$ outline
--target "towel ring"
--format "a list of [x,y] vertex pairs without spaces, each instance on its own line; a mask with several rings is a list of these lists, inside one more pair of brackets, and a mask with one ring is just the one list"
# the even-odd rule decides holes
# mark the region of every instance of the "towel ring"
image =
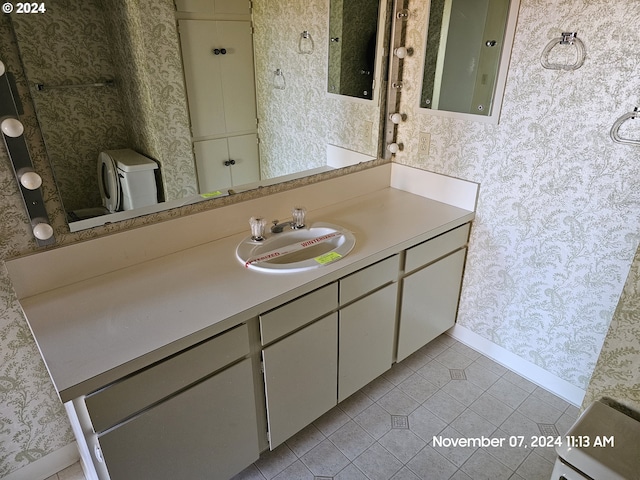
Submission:
[[305,30],[300,35],[298,46],[298,53],[303,54],[312,54],[314,50],[314,40],[309,32]]
[[[578,69],[583,65],[586,57],[585,47],[582,41],[577,38],[577,32],[563,32],[561,37],[551,40],[543,51],[541,57],[541,63],[544,68],[548,69],[569,71]],[[551,63],[549,60],[550,51],[558,45],[571,45],[575,46],[577,53],[576,62],[573,64],[565,64]]]
[[273,88],[276,89],[281,90],[285,90],[286,88],[286,80],[283,71],[279,68],[274,71]]
[[636,107],[633,112],[630,112],[623,115],[615,121],[610,131],[610,136],[613,141],[617,143],[632,145],[640,145],[640,139],[630,139],[619,136],[619,129],[623,123],[630,119],[634,119],[639,116],[638,108]]

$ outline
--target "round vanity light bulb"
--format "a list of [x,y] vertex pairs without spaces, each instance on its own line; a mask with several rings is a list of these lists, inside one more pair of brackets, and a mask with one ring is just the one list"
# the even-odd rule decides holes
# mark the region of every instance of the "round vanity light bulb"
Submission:
[[27,171],[19,177],[21,185],[25,188],[29,190],[35,190],[39,188],[42,184],[42,179],[40,175],[33,171]]
[[4,74],[6,71],[5,65],[4,64],[1,60],[0,62],[0,76],[4,75]]
[[37,223],[33,228],[33,233],[36,238],[40,240],[47,240],[53,236],[53,229],[50,224],[44,223]]
[[0,128],[5,135],[13,138],[18,137],[23,134],[24,130],[23,124],[18,120],[14,118],[5,118],[0,124]]
[[403,46],[401,47],[399,47],[394,50],[394,54],[400,59],[404,59],[407,56],[408,52],[407,48]]
[[401,123],[403,119],[401,114],[399,113],[394,113],[392,114],[391,114],[389,118],[390,118],[391,122],[397,125],[397,124]]
[[400,149],[399,145],[396,143],[390,143],[387,148],[392,154],[396,154]]

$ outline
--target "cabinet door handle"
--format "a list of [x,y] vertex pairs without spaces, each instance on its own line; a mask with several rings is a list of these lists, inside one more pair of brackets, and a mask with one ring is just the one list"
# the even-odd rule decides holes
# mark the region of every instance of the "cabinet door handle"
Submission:
[[221,48],[221,49],[216,48],[211,51],[215,54],[213,55],[220,55],[220,54],[224,55],[228,52],[227,51],[225,48]]
[[224,161],[224,165],[227,166],[235,165],[236,163],[236,161],[232,159],[226,161]]

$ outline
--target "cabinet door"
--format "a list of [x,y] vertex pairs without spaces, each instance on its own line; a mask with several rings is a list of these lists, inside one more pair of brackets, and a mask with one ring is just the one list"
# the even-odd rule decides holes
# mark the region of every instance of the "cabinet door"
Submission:
[[264,371],[268,424],[270,436],[270,446],[272,450],[337,404],[337,313],[334,313],[273,344],[263,350]]
[[[252,38],[250,23],[239,21],[179,20],[180,38],[193,138],[198,138],[256,129],[256,109]],[[214,54],[214,49],[218,49],[218,54]]]
[[228,144],[226,138],[194,142],[194,149],[199,192],[203,194],[232,186],[231,172],[231,168],[224,163],[229,160]]
[[397,283],[394,283],[340,310],[339,337],[339,365],[338,388],[338,402],[342,401],[373,380],[390,368],[392,364],[396,313]]
[[260,180],[259,158],[257,134],[250,134],[248,135],[235,136],[228,138],[229,159],[233,159],[236,163],[231,166],[231,177],[232,185],[241,185],[256,182]]
[[224,111],[223,89],[221,73],[222,67],[222,55],[214,55],[213,48],[219,48],[220,39],[217,30],[217,22],[205,20],[179,20],[180,41],[185,75],[186,86],[193,137],[201,137],[209,135],[224,134],[226,130]]
[[204,478],[226,480],[239,472],[259,457],[256,411],[251,363],[246,359],[164,402],[99,437],[100,446],[111,480],[176,478],[199,480]]
[[226,54],[222,55],[222,65],[221,77],[224,99],[224,113],[227,132],[236,132],[257,129],[257,122],[252,30],[249,22],[233,21],[219,21],[216,26],[220,36],[221,47],[215,48],[225,48]]
[[406,277],[403,282],[398,341],[397,362],[402,360],[454,325],[456,317],[466,251],[466,247]]
[[[233,186],[256,182],[260,180],[257,134],[250,134],[232,137],[194,142],[194,149],[198,179],[199,193],[206,193]],[[226,164],[233,159],[233,165]]]

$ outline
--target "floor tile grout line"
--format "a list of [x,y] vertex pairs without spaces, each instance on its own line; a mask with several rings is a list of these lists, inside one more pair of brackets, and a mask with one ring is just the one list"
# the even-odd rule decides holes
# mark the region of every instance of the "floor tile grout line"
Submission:
[[[466,411],[470,411],[477,414],[478,415],[495,427],[493,431],[492,431],[490,435],[492,435],[496,431],[501,428],[501,427],[513,413],[517,412],[519,407],[529,398],[533,396],[538,400],[539,400],[548,405],[554,408],[556,408],[554,406],[544,401],[544,399],[537,397],[532,394],[536,391],[534,390],[531,392],[526,392],[528,391],[524,390],[527,394],[527,396],[521,401],[517,407],[511,409],[512,411],[507,419],[506,419],[498,425],[497,426],[490,420],[486,418],[479,413],[470,408],[473,403],[473,401],[471,405],[465,405],[465,409],[457,416],[445,427],[438,433],[441,433],[449,426],[456,421],[455,420],[465,413]],[[515,469],[513,469],[509,466],[505,464],[497,458],[490,454],[490,451],[483,449],[483,451],[491,456],[492,459],[496,461],[501,465],[503,466],[511,472],[511,475],[515,474],[517,470],[524,462],[535,450],[531,450],[522,460]],[[462,465],[458,467],[456,464],[457,469],[456,472],[462,470],[462,466],[472,457],[469,457]],[[501,375],[496,374],[499,378],[503,378],[510,370],[508,370]],[[535,420],[530,418],[522,412],[518,412],[526,418],[530,420],[535,422]],[[487,393],[493,397],[488,391],[490,387],[486,387],[488,388],[483,389],[483,394]],[[439,391],[445,386],[443,385],[435,392],[430,396],[432,396]],[[562,409],[563,414],[566,410],[571,405],[567,405],[563,411]],[[512,384],[517,387],[514,383],[510,381],[507,379],[504,380]],[[432,441],[431,441],[427,443],[427,447],[431,445]],[[481,357],[477,357],[471,364],[476,363],[477,358]],[[447,366],[439,362],[437,362],[444,366],[448,368]],[[419,452],[415,454],[413,458],[418,455]],[[426,401],[426,399],[423,403],[419,405],[423,405]],[[461,352],[456,352],[461,354],[465,355]],[[438,361],[437,358],[432,359]],[[486,369],[486,367],[482,367],[482,365],[480,365],[481,367]],[[539,457],[541,455],[535,454]],[[408,468],[407,464],[404,465]],[[470,381],[467,378],[466,381]],[[453,381],[457,381],[455,380],[450,380]],[[518,388],[522,388],[520,387],[518,387]],[[422,451],[422,450],[423,449],[419,450]],[[447,384],[449,383],[448,381]]]

